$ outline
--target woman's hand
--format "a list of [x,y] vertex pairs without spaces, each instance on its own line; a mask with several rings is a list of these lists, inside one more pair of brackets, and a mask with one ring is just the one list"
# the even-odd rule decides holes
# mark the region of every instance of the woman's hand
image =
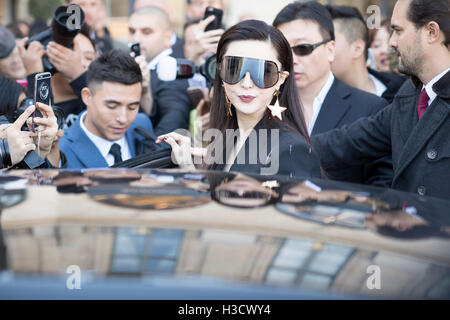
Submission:
[[[54,142],[58,137],[58,128],[57,119],[54,113],[52,108],[46,105],[41,103],[37,103],[37,107],[41,112],[44,118],[34,118],[33,120],[36,126],[41,126],[42,130],[41,134],[40,143],[38,140],[37,135],[35,136],[35,140],[36,146],[39,142],[39,156],[43,159],[46,159],[50,152],[53,146]],[[28,127],[31,128],[31,118],[28,121]]]
[[164,135],[158,137],[156,141],[157,145],[158,143],[165,142],[172,147],[172,153],[173,157],[175,157],[174,161],[181,169],[186,170],[194,170],[196,169],[193,163],[192,159],[191,150],[192,150],[191,145],[191,140],[189,137],[183,136],[175,132],[171,132],[171,133]]
[[44,69],[42,59],[46,52],[44,46],[40,42],[36,41],[31,42],[27,49],[25,49],[25,44],[28,40],[28,37],[18,42],[19,52],[26,70],[28,76],[32,74],[44,72]]
[[141,70],[142,76],[142,85],[143,91],[148,90],[150,86],[150,80],[151,82],[150,75],[150,70],[149,70],[147,62],[144,56],[143,55],[137,56],[139,57],[134,57],[134,53],[131,53],[131,54],[135,59],[136,62],[139,66]]
[[61,161],[60,150],[58,144],[58,142],[64,135],[63,131],[58,129],[56,137],[52,145],[50,152],[47,157],[48,161],[50,162],[52,166],[56,168],[60,167],[60,159]]
[[36,149],[33,139],[33,137],[37,134],[33,132],[20,131],[22,127],[34,111],[36,107],[32,106],[25,110],[13,124],[7,127],[4,131],[5,138],[6,138],[8,143],[12,166],[14,166],[19,163],[24,159],[28,152],[32,151]]
[[[144,56],[140,55],[141,56],[135,57],[136,64],[137,62],[140,67],[142,75],[142,88],[141,107],[146,114],[150,116],[152,112],[153,106],[153,98],[151,88],[151,76],[150,71],[148,68],[146,60]],[[131,56],[134,57],[134,53],[131,53]]]
[[72,50],[61,45],[53,41],[48,44],[47,50],[47,54],[49,61],[53,64],[57,71],[70,81],[72,81],[76,79],[88,70],[83,64],[83,55],[78,49],[79,45],[77,39],[73,39],[74,49]]

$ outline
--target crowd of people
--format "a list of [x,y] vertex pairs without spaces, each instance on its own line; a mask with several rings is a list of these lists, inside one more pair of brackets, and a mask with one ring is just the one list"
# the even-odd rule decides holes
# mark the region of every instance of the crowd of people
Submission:
[[[293,177],[330,179],[392,188],[429,196],[450,198],[450,7],[448,0],[398,0],[391,17],[370,31],[363,15],[353,6],[323,5],[315,1],[290,3],[279,12],[271,25],[259,20],[244,20],[235,25],[210,30],[206,27],[216,18],[205,18],[206,6],[227,10],[222,0],[186,0],[186,23],[181,38],[174,31],[171,14],[165,0],[137,0],[128,21],[129,43],[139,43],[140,53],[133,52],[110,37],[103,0],[67,0],[65,5],[78,4],[85,14],[85,22],[68,47],[53,39],[47,43],[34,40],[41,30],[35,31],[22,22],[0,27],[0,150],[3,168],[107,168],[140,155],[171,148],[175,162],[184,170],[203,169],[277,175]],[[214,83],[210,83],[200,71],[192,77],[163,82],[158,76],[158,64],[168,57],[190,60],[200,67],[213,54],[216,62]],[[34,104],[35,76],[47,70],[46,60],[55,68],[51,78],[51,105]],[[200,147],[194,142],[197,138],[200,131]],[[43,130],[34,130],[34,124]]]

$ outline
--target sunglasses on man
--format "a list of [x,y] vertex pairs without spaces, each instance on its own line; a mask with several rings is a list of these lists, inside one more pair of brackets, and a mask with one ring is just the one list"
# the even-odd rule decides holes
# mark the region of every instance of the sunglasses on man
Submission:
[[312,53],[314,50],[320,46],[329,42],[333,40],[330,39],[329,40],[325,40],[319,43],[313,44],[302,44],[295,46],[291,47],[294,53],[298,56],[306,56]]
[[266,89],[275,86],[279,79],[280,72],[278,66],[275,62],[262,59],[249,58],[245,57],[226,56],[220,64],[218,64],[219,73],[222,80],[226,83],[232,85],[239,83],[248,72],[254,84],[261,89]]

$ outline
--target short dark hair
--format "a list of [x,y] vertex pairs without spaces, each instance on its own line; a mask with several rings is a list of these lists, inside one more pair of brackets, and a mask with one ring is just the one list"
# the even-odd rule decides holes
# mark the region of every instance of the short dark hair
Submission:
[[87,74],[87,85],[91,88],[91,84],[101,84],[104,82],[111,82],[120,83],[126,85],[131,85],[142,82],[142,75],[141,70],[134,58],[132,58],[128,52],[120,49],[115,49],[105,53],[90,64]]
[[412,22],[416,25],[416,28],[421,28],[428,24],[429,22],[434,21],[438,24],[445,37],[444,44],[449,50],[450,40],[450,2],[447,0],[411,0],[409,8],[407,14],[408,20]]
[[366,46],[365,49],[365,60],[368,56],[369,42],[369,32],[365,21],[359,10],[355,7],[350,6],[328,5],[326,7],[330,13],[333,19],[333,21],[337,21],[340,25],[340,29],[343,33],[346,39],[350,44],[357,40],[363,40]]
[[319,25],[319,29],[322,36],[324,40],[328,39],[335,40],[334,28],[332,18],[326,7],[319,3],[314,1],[309,1],[304,3],[299,2],[295,2],[288,5],[281,10],[276,17],[273,23],[273,26],[277,27],[285,23],[300,19],[303,20],[310,20],[315,22]]

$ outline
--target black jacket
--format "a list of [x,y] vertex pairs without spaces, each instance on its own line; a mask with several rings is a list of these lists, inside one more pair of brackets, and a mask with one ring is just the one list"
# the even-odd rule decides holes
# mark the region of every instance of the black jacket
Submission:
[[[375,95],[360,90],[350,86],[336,78],[323,103],[312,132],[312,136],[351,124],[361,118],[376,114],[386,106],[387,102],[383,99]],[[371,184],[386,187],[391,184],[393,175],[391,158],[387,157],[375,161],[371,163],[343,168],[339,168],[339,170],[328,170],[327,173],[330,179],[363,184]]]
[[388,101],[388,103],[392,103],[395,96],[405,81],[409,79],[405,76],[401,76],[391,73],[383,72],[379,72],[373,69],[368,68],[368,72],[376,78],[386,86],[386,91],[382,94],[382,98]]
[[[263,119],[255,126],[253,133],[246,140],[229,171],[269,176],[279,175],[291,178],[321,178],[321,171],[318,157],[303,137],[297,133],[284,128],[279,128],[267,129]],[[222,171],[226,165],[221,165],[217,169]]]
[[173,52],[171,56],[178,59],[183,59],[185,58],[184,49],[184,40],[179,38],[177,35],[176,41],[172,47],[172,50]]
[[322,164],[325,169],[337,169],[351,165],[357,165],[387,155],[392,155],[394,174],[392,188],[412,192],[416,192],[420,195],[426,195],[450,199],[450,71],[432,87],[438,95],[419,122],[417,111],[418,98],[423,86],[417,79],[408,80],[402,87],[394,99],[393,103],[374,116],[362,119],[353,124],[331,132],[313,137],[313,145],[320,155]]
[[178,79],[174,81],[170,81],[166,82],[159,79],[155,70],[151,70],[151,87],[153,99],[153,107],[151,117],[150,116],[154,129],[155,135],[157,136],[169,133],[177,129],[189,129],[189,115],[191,108],[191,103],[187,93],[188,83],[187,79]]

